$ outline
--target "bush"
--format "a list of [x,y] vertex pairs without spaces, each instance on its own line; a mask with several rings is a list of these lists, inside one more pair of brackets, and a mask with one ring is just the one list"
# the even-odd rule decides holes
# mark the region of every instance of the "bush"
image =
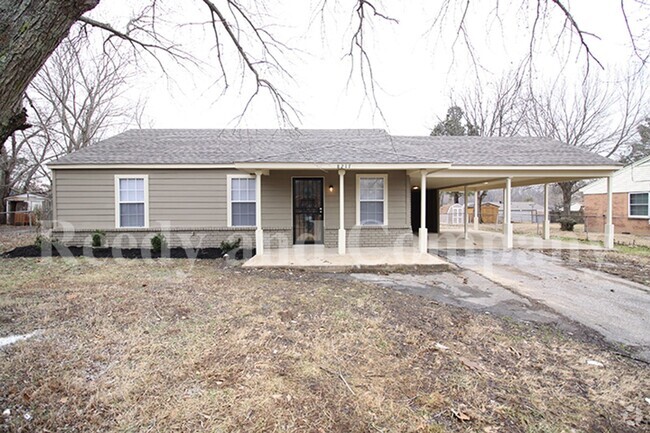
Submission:
[[55,248],[59,245],[59,241],[55,238],[50,238],[46,236],[39,234],[36,238],[34,245],[40,250],[42,251],[45,249],[50,249]]
[[573,231],[574,227],[577,223],[578,222],[574,219],[569,217],[559,218],[560,226],[561,230],[564,231]]
[[231,251],[239,248],[241,243],[241,238],[239,238],[235,241],[231,242],[225,240],[221,242],[220,247],[221,250],[223,254],[225,254]]
[[157,234],[151,238],[151,248],[154,253],[159,253],[164,249],[166,249],[167,245],[167,243],[165,237],[162,233]]
[[93,233],[92,238],[92,247],[98,248],[102,246],[105,234],[104,232],[98,230]]

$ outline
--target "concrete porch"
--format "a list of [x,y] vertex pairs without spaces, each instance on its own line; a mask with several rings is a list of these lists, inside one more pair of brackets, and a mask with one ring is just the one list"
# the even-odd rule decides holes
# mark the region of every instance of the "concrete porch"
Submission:
[[295,246],[289,248],[267,249],[263,255],[256,255],[243,264],[244,267],[318,267],[347,268],[389,266],[422,266],[447,267],[449,263],[439,257],[426,253],[420,253],[417,248],[397,248],[393,247],[383,248],[348,248],[344,254],[340,254],[337,248],[325,248],[321,246]]
[[[463,229],[451,230],[446,230],[440,233],[430,233],[428,236],[428,250],[451,250],[455,249],[464,250],[475,250],[506,249],[506,238],[503,233],[495,232],[468,230],[468,239],[464,239],[464,233]],[[565,241],[557,239],[544,239],[540,237],[527,236],[523,235],[513,235],[513,244],[512,248],[519,249],[543,249],[566,250],[600,250],[605,248],[601,246],[577,241]]]

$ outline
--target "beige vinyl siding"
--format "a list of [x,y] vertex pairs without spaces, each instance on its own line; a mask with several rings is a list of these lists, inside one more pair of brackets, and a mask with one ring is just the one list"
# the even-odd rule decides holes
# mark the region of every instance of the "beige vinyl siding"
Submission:
[[[338,180],[338,173],[334,171],[271,171],[269,176],[262,176],[262,213],[263,227],[284,228],[293,228],[293,200],[292,190],[294,177],[313,178],[323,178],[324,188],[324,222],[325,228],[338,228],[339,197]],[[333,192],[328,191],[331,184],[336,188]]]
[[169,224],[173,227],[226,227],[226,174],[237,172],[233,170],[196,169],[144,170],[60,170],[56,171],[56,203],[58,220],[68,222],[81,229],[115,228],[115,175],[149,175],[149,218],[151,227]]
[[[164,226],[188,228],[197,227],[227,227],[227,174],[242,174],[237,170],[217,169],[178,169],[116,170],[112,169],[80,170],[55,170],[55,203],[57,220],[73,224],[76,229],[100,229],[115,228],[115,175],[149,175],[149,224],[152,228]],[[339,179],[337,170],[289,171],[278,170],[262,177],[262,219],[264,228],[291,228],[293,224],[292,217],[292,177],[324,177],[324,216],[326,229],[337,229],[339,216]],[[407,207],[408,177],[405,171],[372,171],[378,174],[388,173],[388,225],[402,227],[409,224]],[[365,173],[348,169],[345,176],[345,226],[351,229],[356,223],[356,174]],[[334,191],[330,192],[328,186],[334,185]]]
[[[326,171],[271,171],[269,176],[262,176],[262,211],[263,227],[284,228],[292,228],[292,177],[322,177],[324,181],[324,224],[326,229],[339,229],[339,176],[336,170]],[[401,226],[410,224],[408,217],[411,211],[406,208],[408,202],[406,196],[408,177],[405,171],[373,172],[371,174],[388,174],[387,188],[388,210],[388,226]],[[356,180],[356,175],[370,172],[347,170],[345,177],[345,225],[347,229],[356,225],[357,189]],[[334,185],[334,191],[329,191],[329,185]]]

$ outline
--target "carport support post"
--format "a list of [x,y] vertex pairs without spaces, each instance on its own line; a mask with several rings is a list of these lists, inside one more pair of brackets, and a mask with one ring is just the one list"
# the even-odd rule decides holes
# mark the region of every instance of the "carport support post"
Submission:
[[475,231],[479,231],[479,214],[480,212],[478,200],[479,192],[478,190],[474,192],[474,203],[473,222],[473,226]]
[[613,176],[611,175],[607,177],[607,202],[606,221],[604,229],[604,247],[608,249],[614,249],[614,227],[612,219],[613,217]]
[[346,232],[344,224],[344,182],[345,170],[338,170],[339,178],[339,219],[338,242],[338,253],[342,255],[346,253]]
[[464,195],[464,216],[463,220],[464,238],[466,240],[469,238],[468,233],[468,221],[469,217],[468,210],[468,190],[467,186],[465,186],[463,191]]
[[419,251],[422,253],[427,253],[428,247],[428,231],[426,225],[426,195],[427,187],[426,180],[427,174],[426,170],[421,170],[420,188],[421,194],[421,205],[420,226],[418,234],[419,240]]
[[255,187],[256,197],[256,228],[255,232],[256,248],[256,255],[263,255],[264,247],[264,241],[262,225],[262,212],[261,187],[261,183],[262,171],[256,171],[255,174],[256,183]]
[[546,240],[550,239],[550,234],[549,211],[549,185],[544,183],[544,209],[543,232],[543,239]]
[[506,178],[506,184],[504,192],[504,226],[505,248],[509,249],[513,248],[513,231],[511,219],[511,198],[512,178]]

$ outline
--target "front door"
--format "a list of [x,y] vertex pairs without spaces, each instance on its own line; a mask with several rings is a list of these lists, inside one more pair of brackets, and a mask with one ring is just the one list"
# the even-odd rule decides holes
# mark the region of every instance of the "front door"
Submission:
[[293,235],[295,244],[324,244],[323,208],[323,178],[293,178]]

